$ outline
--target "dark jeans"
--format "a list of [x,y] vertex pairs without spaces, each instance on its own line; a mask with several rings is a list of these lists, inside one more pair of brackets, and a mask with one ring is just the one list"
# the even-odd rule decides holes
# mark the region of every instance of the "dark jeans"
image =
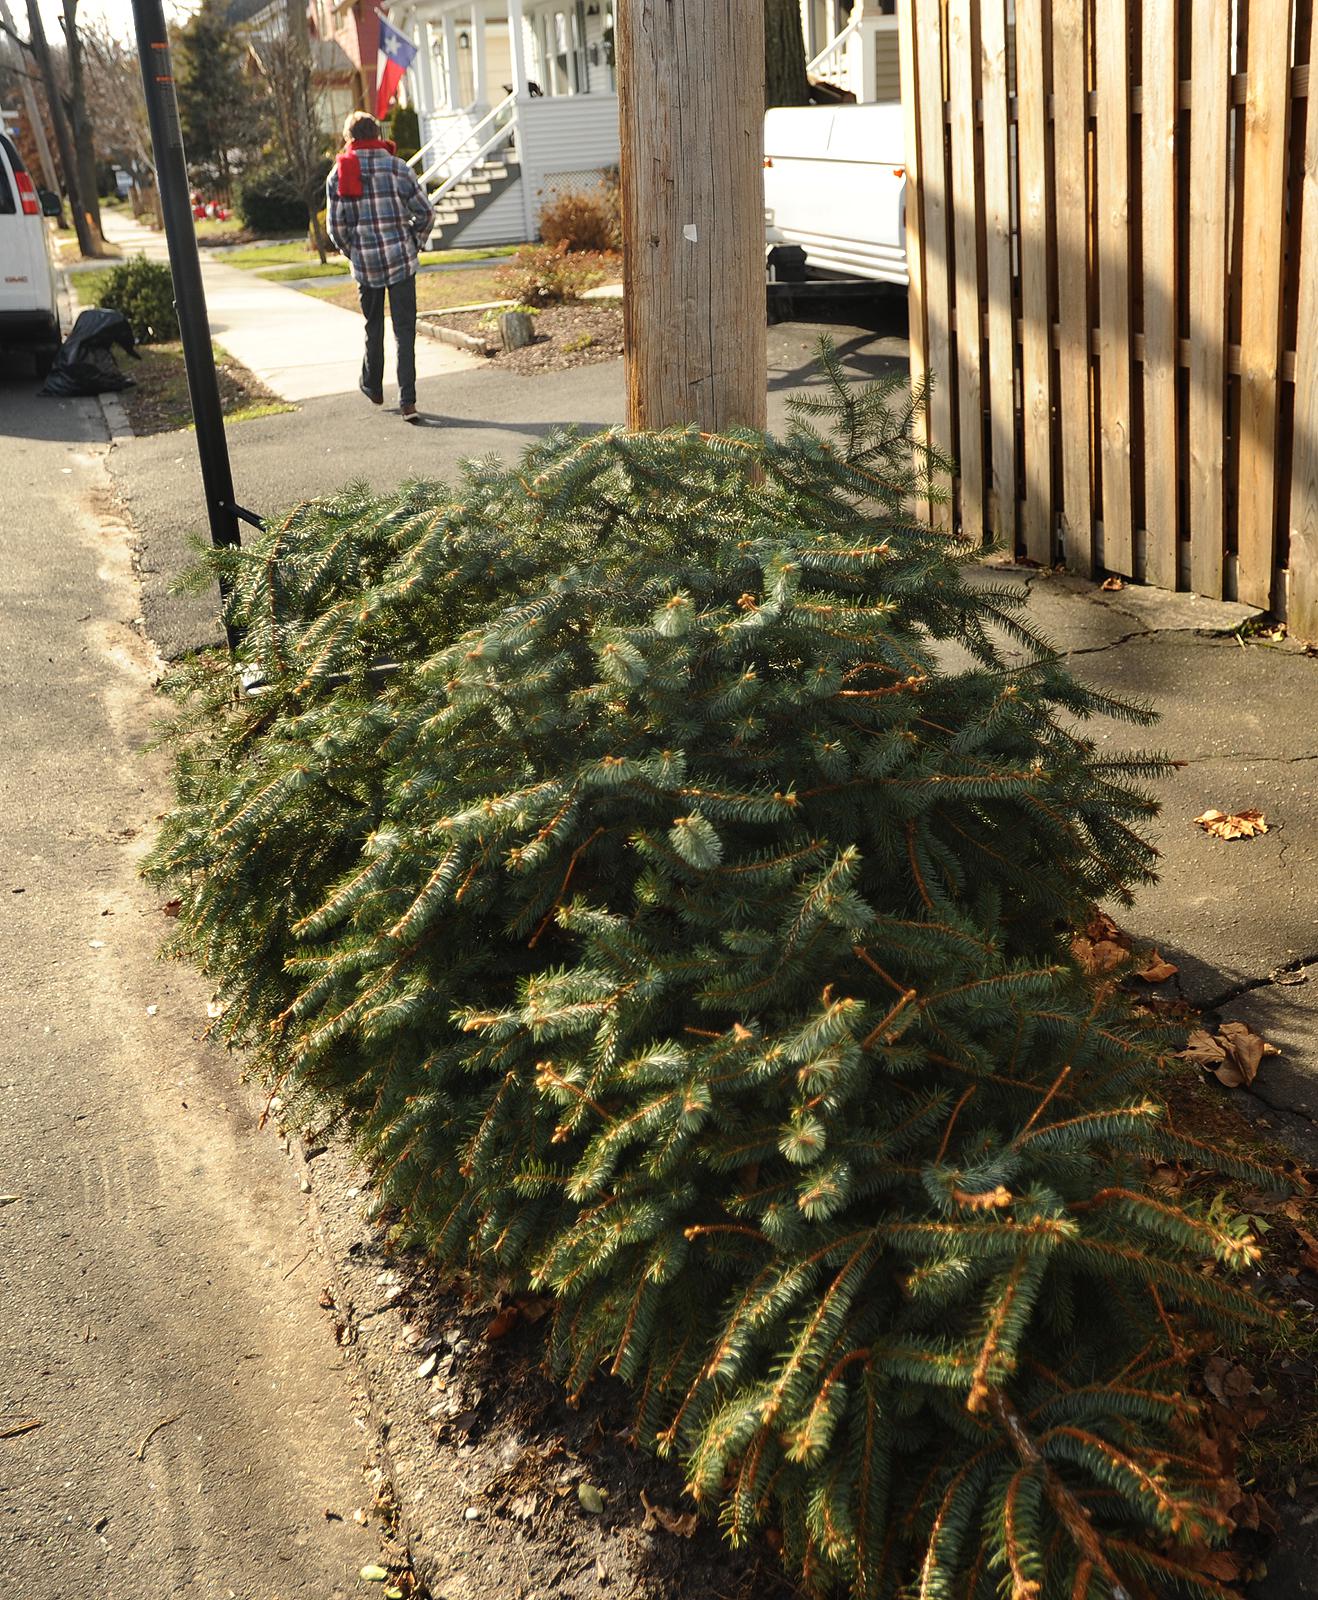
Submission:
[[376,395],[382,393],[384,366],[384,310],[386,293],[397,347],[397,375],[400,405],[416,404],[415,342],[416,332],[416,296],[415,275],[410,275],[386,288],[358,284],[361,308],[366,321],[365,354],[362,370],[362,383]]

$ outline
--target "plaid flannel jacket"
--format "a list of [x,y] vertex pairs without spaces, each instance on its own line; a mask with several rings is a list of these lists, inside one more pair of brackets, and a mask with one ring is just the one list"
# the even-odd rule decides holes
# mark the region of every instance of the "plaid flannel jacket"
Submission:
[[415,175],[404,161],[385,150],[360,150],[359,155],[363,195],[359,200],[339,197],[337,167],[332,168],[327,182],[327,226],[331,239],[349,260],[355,281],[370,287],[384,287],[416,272],[419,247],[431,230],[434,213]]

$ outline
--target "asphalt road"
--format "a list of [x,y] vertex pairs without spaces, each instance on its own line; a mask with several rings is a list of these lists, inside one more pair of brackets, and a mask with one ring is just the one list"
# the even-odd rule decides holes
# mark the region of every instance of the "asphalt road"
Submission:
[[362,1592],[357,1570],[376,1550],[351,1513],[369,1499],[350,1378],[318,1296],[324,1281],[299,1186],[271,1128],[258,1133],[252,1103],[226,1058],[202,1042],[208,992],[195,974],[156,959],[166,920],[136,869],[154,818],[168,801],[162,759],[141,754],[153,720],[151,651],[132,622],[141,612],[127,531],[115,512],[97,403],[34,398],[34,382],[0,375],[0,706],[0,1590],[7,1600],[82,1600],[196,1596],[200,1600],[323,1600]]
[[[448,477],[463,458],[516,455],[535,439],[567,423],[598,429],[624,420],[625,394],[621,361],[524,378],[489,367],[420,382],[417,396],[428,426],[408,427],[392,409],[375,410],[357,393],[305,402],[298,411],[231,425],[229,440],[238,503],[264,516],[276,515],[299,501],[325,494],[357,478],[383,489],[414,477]],[[109,464],[122,504],[137,532],[147,632],[168,659],[220,640],[215,600],[172,595],[173,581],[192,563],[191,541],[206,535],[195,446],[191,433],[174,433],[117,442]],[[829,332],[854,376],[872,376],[906,367],[904,302],[895,298],[876,303],[871,327],[788,323],[769,329],[770,427],[781,427],[789,396],[818,381],[815,354],[819,334]]]

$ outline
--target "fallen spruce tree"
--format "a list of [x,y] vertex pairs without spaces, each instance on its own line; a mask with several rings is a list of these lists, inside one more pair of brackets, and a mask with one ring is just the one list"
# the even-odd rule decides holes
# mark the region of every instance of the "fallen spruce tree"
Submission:
[[267,1082],[349,1129],[405,1234],[484,1281],[553,1291],[552,1357],[573,1389],[604,1367],[636,1386],[639,1438],[682,1456],[691,1492],[739,1539],[770,1524],[809,1585],[873,1596],[1098,1598],[1218,1590],[1194,1555],[1224,1532],[1212,1461],[1200,1453],[1186,1364],[1205,1334],[1268,1315],[1232,1274],[1256,1255],[1245,1229],[1191,1213],[1149,1188],[1149,1157],[1207,1159],[1157,1100],[1158,1033],[1116,993],[1088,981],[1067,958],[1067,930],[1088,905],[1150,877],[1148,760],[1101,758],[1078,730],[1091,715],[1145,716],[1084,689],[1020,619],[1020,592],[965,583],[955,546],[902,514],[924,471],[883,392],[848,393],[835,372],[827,396],[804,407],[787,438],[622,435],[550,439],[515,466],[469,465],[460,481],[310,503],[244,550],[218,556],[263,692],[236,698],[228,662],[200,659],[178,676],[177,795],[149,868],[181,896],[176,947],[215,975],[228,1039],[253,1049]]

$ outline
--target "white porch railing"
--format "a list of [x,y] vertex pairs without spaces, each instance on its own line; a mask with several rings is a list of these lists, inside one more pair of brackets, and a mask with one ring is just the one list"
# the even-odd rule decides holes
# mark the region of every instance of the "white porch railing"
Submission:
[[516,130],[517,122],[515,113],[510,120],[495,128],[486,140],[467,156],[453,165],[453,169],[437,189],[430,193],[431,204],[437,204],[453,189],[487,156],[510,139]]
[[443,130],[424,146],[408,163],[415,168],[438,144],[445,143],[443,151],[416,174],[423,187],[437,178],[442,178],[441,193],[445,192],[495,147],[511,138],[517,126],[517,96],[510,93],[475,124],[464,129],[455,141],[445,142],[451,135],[451,130]]
[[860,14],[852,16],[846,25],[814,59],[807,63],[807,77],[829,82],[839,87],[845,87],[848,74],[847,56],[849,43],[859,32],[864,22]]

